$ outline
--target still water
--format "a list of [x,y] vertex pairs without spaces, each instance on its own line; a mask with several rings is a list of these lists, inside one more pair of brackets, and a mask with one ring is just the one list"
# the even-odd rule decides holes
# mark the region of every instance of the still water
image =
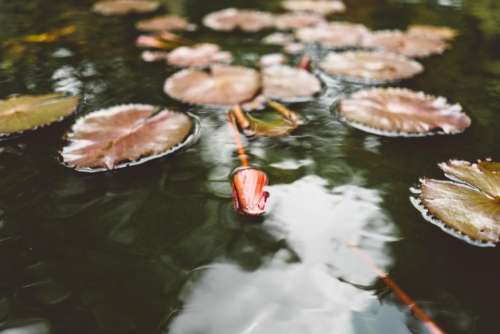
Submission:
[[[422,176],[441,177],[435,164],[450,158],[471,159],[490,157],[500,160],[500,3],[496,0],[370,0],[348,1],[348,12],[339,19],[363,23],[373,29],[404,29],[411,23],[446,25],[457,29],[461,34],[447,53],[424,60],[425,73],[400,85],[442,96],[462,104],[473,120],[473,126],[462,135],[416,139],[385,139],[348,128],[336,119],[330,108],[340,96],[360,88],[339,82],[328,82],[328,88],[316,101],[290,106],[307,120],[304,126],[287,138],[258,138],[245,141],[252,163],[266,171],[271,179],[271,209],[261,224],[252,224],[233,213],[229,177],[238,162],[224,112],[186,106],[167,98],[162,91],[163,80],[176,70],[161,64],[144,64],[134,43],[137,34],[133,25],[141,16],[103,17],[90,13],[90,0],[0,0],[0,43],[19,36],[39,33],[74,24],[77,32],[52,44],[29,45],[19,56],[0,49],[0,99],[13,94],[34,94],[58,91],[81,95],[83,102],[77,115],[122,103],[152,103],[192,112],[201,117],[201,136],[197,144],[182,153],[144,165],[112,173],[80,174],[61,166],[56,155],[73,119],[20,139],[0,143],[0,334],[72,333],[271,334],[427,333],[424,328],[348,244],[357,244],[409,294],[447,333],[499,333],[500,324],[497,303],[500,298],[499,252],[495,249],[480,249],[456,240],[424,221],[409,202],[409,189]],[[257,42],[266,34],[218,33],[202,28],[187,35],[195,41],[213,41],[236,54],[236,63],[252,65],[260,54],[279,50]],[[279,0],[237,1],[163,0],[163,11],[185,16],[197,24],[206,13],[229,6],[252,7],[279,12]],[[10,326],[19,328],[1,331]]]

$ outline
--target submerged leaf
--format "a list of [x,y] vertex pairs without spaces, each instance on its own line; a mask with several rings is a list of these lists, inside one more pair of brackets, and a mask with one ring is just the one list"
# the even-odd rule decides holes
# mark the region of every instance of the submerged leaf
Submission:
[[370,32],[364,25],[360,24],[345,22],[332,22],[332,23],[298,29],[295,34],[300,41],[307,43],[317,43],[326,48],[342,48],[359,46],[364,36]]
[[318,78],[306,70],[283,65],[276,66],[266,67],[262,69],[263,94],[267,97],[273,99],[296,101],[310,98],[321,90],[321,84]]
[[190,142],[193,126],[193,122],[189,116],[183,113],[168,110],[149,105],[133,104],[117,106],[93,112],[83,117],[76,122],[67,137],[69,141],[68,145],[63,148],[61,155],[66,166],[82,171],[95,171],[110,170],[144,162],[176,151]]
[[219,46],[209,43],[204,43],[191,46],[182,46],[175,49],[170,52],[167,57],[167,61],[169,64],[181,67],[185,67],[206,66],[216,64],[226,64],[231,62],[233,58],[230,52],[220,50]]
[[[471,164],[465,161],[452,160],[448,162],[440,164],[440,168],[454,181],[442,181],[430,179],[421,179],[421,187],[418,199],[413,198],[413,204],[424,213],[424,217],[431,222],[439,225],[445,231],[455,236],[461,237],[466,236],[466,240],[480,246],[491,245],[498,242],[500,237],[500,188],[499,164],[488,161],[480,161]],[[489,170],[491,166],[493,171]]]
[[115,15],[126,15],[132,13],[145,13],[152,12],[158,9],[160,5],[159,1],[149,0],[104,0],[96,2],[93,6],[93,11],[99,14],[108,16]]
[[388,136],[422,136],[436,134],[454,134],[462,132],[471,125],[471,120],[462,110],[460,104],[449,105],[444,97],[433,97],[420,92],[411,91],[407,89],[391,88],[376,88],[359,91],[347,98],[342,99],[340,103],[339,112],[342,119],[352,126],[371,133]]
[[165,93],[176,99],[189,103],[195,104],[206,105],[231,106],[248,100],[255,96],[260,87],[260,77],[258,72],[252,69],[238,66],[212,65],[207,71],[190,69],[183,70],[176,73],[166,80],[164,88]]
[[6,100],[0,100],[0,137],[12,135],[45,126],[61,120],[73,113],[76,109],[79,102],[79,98],[74,96],[70,97],[59,94],[46,94],[48,95],[30,96],[18,96],[12,97]]
[[448,44],[444,40],[440,39],[426,37],[426,35],[405,33],[400,31],[394,31],[385,30],[381,31],[378,31],[365,35],[362,41],[362,46],[368,48],[373,48],[396,53],[404,55],[408,57],[413,57],[420,58],[443,53],[448,48]]
[[274,23],[274,19],[272,14],[255,10],[251,10],[230,8],[211,13],[204,17],[203,22],[205,26],[215,30],[228,31],[239,29],[248,32],[253,32],[272,27]]
[[346,8],[343,2],[339,0],[286,0],[282,2],[283,9],[284,8],[291,11],[306,12],[312,12],[320,14],[325,15],[336,13],[340,13],[345,12]]
[[191,24],[185,19],[181,17],[173,15],[164,15],[162,16],[157,16],[152,18],[139,21],[136,24],[136,28],[141,31],[158,32],[164,31],[181,30],[195,30],[195,25]]
[[373,83],[385,83],[392,82],[412,77],[423,71],[423,66],[419,63],[400,55],[386,52],[353,51],[339,53],[333,52],[329,53],[319,65],[327,74],[351,81]]
[[28,35],[21,38],[21,41],[29,43],[51,43],[56,41],[62,37],[72,34],[76,31],[76,27],[74,25],[70,25],[70,26],[59,28],[43,34]]

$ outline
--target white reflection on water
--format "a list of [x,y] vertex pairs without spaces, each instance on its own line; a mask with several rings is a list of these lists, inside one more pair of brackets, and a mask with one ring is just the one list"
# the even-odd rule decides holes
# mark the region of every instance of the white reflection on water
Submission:
[[361,289],[344,281],[360,284],[372,284],[377,277],[345,243],[355,243],[370,255],[381,268],[391,265],[391,258],[387,246],[388,241],[395,240],[395,228],[383,213],[379,206],[381,199],[377,191],[353,185],[345,185],[329,189],[326,181],[316,176],[308,176],[288,185],[270,186],[272,210],[263,227],[278,238],[285,238],[289,245],[300,258],[300,262],[290,263],[291,256],[283,250],[265,265],[253,272],[245,271],[233,263],[214,264],[205,271],[185,298],[184,309],[171,324],[169,332],[173,334],[237,334],[270,334],[285,333],[289,334],[362,333],[371,328],[376,333],[410,333],[405,325],[404,314],[395,308],[382,305],[369,289]]

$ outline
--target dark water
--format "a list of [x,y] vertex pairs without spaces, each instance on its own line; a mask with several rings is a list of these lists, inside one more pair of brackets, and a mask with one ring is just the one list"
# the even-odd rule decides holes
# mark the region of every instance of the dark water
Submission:
[[[458,101],[473,118],[473,125],[464,135],[418,139],[386,139],[362,133],[338,122],[329,109],[339,96],[359,88],[334,82],[317,101],[292,105],[308,122],[288,138],[272,139],[259,138],[246,142],[251,161],[270,175],[271,208],[262,225],[250,224],[234,214],[231,206],[229,176],[238,163],[223,111],[191,109],[167,98],[162,91],[163,80],[175,69],[142,62],[133,42],[137,34],[132,24],[140,17],[108,18],[90,14],[91,0],[0,0],[0,41],[74,24],[77,32],[52,44],[29,45],[18,54],[1,49],[0,99],[13,94],[38,94],[55,90],[82,95],[83,101],[78,115],[120,103],[155,103],[199,114],[202,120],[202,134],[198,144],[178,155],[119,172],[91,175],[79,174],[60,166],[56,156],[72,120],[17,140],[0,144],[0,333],[23,334],[58,333],[161,333],[184,334],[426,333],[425,329],[372,271],[346,243],[356,243],[398,282],[447,333],[499,333],[500,268],[498,250],[475,248],[449,236],[424,221],[409,202],[409,188],[422,176],[440,177],[436,163],[452,158],[469,159],[489,157],[500,159],[500,3],[496,0],[387,1],[379,0],[348,1],[349,12],[340,18],[363,23],[374,29],[403,28],[412,23],[448,25],[459,30],[461,35],[444,55],[424,60],[425,73],[401,85]],[[215,33],[202,29],[189,38],[219,42],[237,55],[237,63],[252,64],[260,53],[278,49],[256,43],[264,34],[251,35]],[[165,0],[163,10],[186,16],[198,23],[205,13],[232,5],[279,10],[278,1],[233,1]],[[32,319],[30,330],[1,331]]]

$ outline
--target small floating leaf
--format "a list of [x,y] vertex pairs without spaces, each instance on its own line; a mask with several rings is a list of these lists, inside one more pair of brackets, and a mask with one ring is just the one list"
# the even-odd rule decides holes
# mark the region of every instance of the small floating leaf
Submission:
[[341,13],[346,11],[346,7],[342,1],[336,0],[286,0],[282,2],[283,9],[284,8],[291,11],[306,12],[312,12],[320,14],[325,15],[336,13]]
[[205,71],[201,70],[188,69],[177,72],[166,80],[164,88],[165,93],[176,99],[189,103],[195,104],[206,105],[231,106],[248,100],[255,96],[260,87],[260,76],[258,72],[252,69],[238,66],[214,65]]
[[423,66],[419,63],[397,54],[385,52],[355,51],[349,51],[347,52],[332,52],[328,54],[319,66],[328,74],[345,80],[372,84],[392,82],[412,77],[423,71]]
[[293,12],[291,13],[283,14],[275,16],[275,27],[280,30],[285,30],[296,29],[305,27],[314,26],[319,24],[326,23],[324,17],[320,15],[315,13],[299,12]]
[[400,31],[383,30],[370,33],[365,35],[361,43],[363,47],[383,50],[400,54],[410,57],[420,58],[443,53],[448,48],[448,44],[444,40],[440,39],[426,37],[426,35],[405,33]]
[[306,43],[317,43],[326,48],[342,48],[359,46],[364,36],[370,32],[364,25],[360,24],[345,22],[333,22],[328,24],[320,25],[313,27],[309,27],[298,29],[295,34],[300,41]]
[[273,53],[269,54],[266,54],[261,56],[259,60],[259,65],[262,67],[268,67],[272,66],[283,65],[287,60],[286,56],[280,53]]
[[75,123],[67,137],[69,141],[68,145],[64,147],[61,153],[64,164],[80,171],[99,171],[115,169],[148,161],[174,152],[191,142],[193,122],[189,116],[183,113],[168,110],[149,105],[132,104],[118,106],[93,112],[81,118]]
[[482,161],[471,163],[464,161],[452,160],[439,166],[452,181],[442,181],[430,179],[421,179],[421,187],[418,199],[413,198],[413,204],[424,213],[424,217],[431,222],[437,224],[445,231],[455,236],[463,237],[465,234],[467,241],[480,246],[491,245],[498,242],[500,237],[500,164],[496,162]]
[[152,12],[158,9],[160,5],[159,1],[147,0],[105,0],[96,2],[93,6],[93,11],[99,14],[108,16],[115,15],[125,15],[133,13],[145,13]]
[[12,97],[6,100],[0,100],[0,137],[18,134],[25,131],[31,130],[54,123],[63,119],[73,113],[76,109],[79,102],[79,97],[68,97],[61,94],[46,94],[48,95],[30,96],[18,96]]
[[230,52],[220,50],[219,46],[209,43],[203,43],[190,46],[182,46],[175,49],[170,52],[167,57],[167,61],[169,64],[181,67],[193,67],[197,66],[202,67],[215,64],[226,64],[231,62],[233,58]]
[[443,96],[438,98],[419,92],[415,92],[407,89],[393,88],[375,88],[359,91],[347,98],[341,99],[339,110],[340,117],[350,125],[364,131],[380,135],[391,136],[422,136],[436,134],[454,134],[462,132],[471,125],[471,120],[462,110],[460,104],[450,105]]
[[195,25],[191,24],[185,19],[181,17],[173,15],[164,15],[162,16],[157,16],[152,18],[139,21],[136,24],[136,28],[141,31],[158,32],[164,31],[181,30],[195,30]]
[[283,65],[276,66],[266,67],[262,70],[263,76],[263,94],[267,97],[273,99],[296,101],[310,98],[321,90],[321,84],[318,78],[306,70]]
[[291,34],[279,32],[275,32],[267,36],[262,39],[262,42],[266,44],[277,45],[285,45],[294,42],[294,36]]
[[272,27],[274,23],[274,19],[272,14],[254,10],[250,10],[230,8],[211,13],[204,17],[203,22],[205,26],[215,30],[225,31],[229,31],[237,29],[240,29],[247,32],[253,32]]
[[29,35],[22,38],[21,37],[21,41],[29,43],[51,43],[56,41],[62,37],[72,34],[76,31],[76,26],[72,25],[65,27],[56,29],[46,33],[41,34]]
[[412,25],[408,27],[407,33],[410,34],[424,36],[429,38],[433,38],[445,40],[452,40],[458,35],[457,31],[451,28],[442,26],[420,25]]

